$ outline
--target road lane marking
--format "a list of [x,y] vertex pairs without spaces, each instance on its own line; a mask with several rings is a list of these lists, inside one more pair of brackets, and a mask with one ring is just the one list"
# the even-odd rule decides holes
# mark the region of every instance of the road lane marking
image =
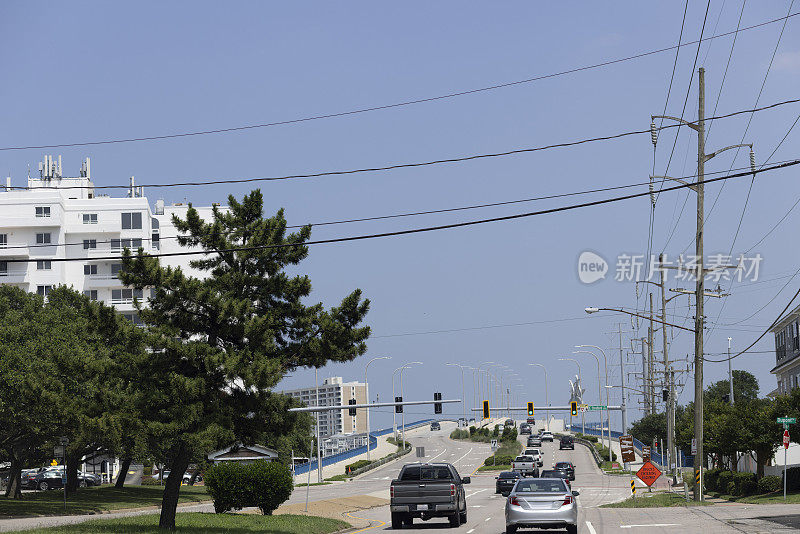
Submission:
[[586,521],[587,530],[588,529],[590,534],[596,534],[596,531],[591,523],[592,522]]
[[620,528],[630,529],[631,528],[642,528],[657,527],[680,526],[680,524],[636,524],[634,525],[620,525]]
[[355,516],[351,515],[351,513],[346,513],[345,515],[358,520],[369,521],[370,525],[366,527],[355,531],[351,534],[355,534],[376,528],[386,525],[386,523],[378,519],[374,520],[375,522],[381,524],[373,524],[373,521],[368,519]]
[[475,530],[475,528],[468,530],[466,534],[470,534],[474,532]]
[[484,489],[479,489],[468,495],[465,496],[467,497],[471,497],[478,493],[485,491],[486,491],[490,488],[482,488]]
[[472,452],[473,448],[470,448],[469,451],[462,456],[458,459],[453,462],[454,464],[457,463],[462,460],[468,455]]

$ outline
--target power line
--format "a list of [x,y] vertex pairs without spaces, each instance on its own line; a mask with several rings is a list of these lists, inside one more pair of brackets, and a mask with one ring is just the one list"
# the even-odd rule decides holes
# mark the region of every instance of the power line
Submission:
[[[650,191],[621,196],[535,211],[483,219],[425,227],[370,234],[323,239],[298,243],[283,243],[279,244],[235,247],[211,251],[199,250],[150,254],[144,254],[140,257],[177,257],[227,252],[241,252],[302,246],[339,243],[398,236],[467,227],[482,224],[520,219],[529,217],[563,212],[583,208],[613,203],[649,195]],[[800,164],[800,159],[756,170],[755,174],[794,166]],[[708,183],[753,175],[753,170],[709,179],[704,181]],[[688,183],[663,188],[659,190],[663,192],[677,190],[694,186]],[[49,261],[58,262],[86,261],[86,258],[49,258]],[[91,257],[92,261],[105,261],[122,260],[122,256]],[[27,258],[10,258],[4,261],[11,263],[26,263],[38,260]]]
[[532,321],[516,323],[500,324],[458,328],[424,331],[410,332],[370,336],[370,339],[381,338],[388,338],[438,334],[447,333],[455,333],[469,331],[475,331],[491,329],[505,328],[556,323],[561,322],[574,321],[592,319],[588,316],[580,317],[568,317],[557,319],[537,321]]
[[[569,147],[588,143],[612,140],[635,135],[650,134],[652,130],[648,129],[644,130],[636,130],[601,136],[540,146],[490,153],[486,153],[418,162],[404,163],[375,167],[369,167],[337,171],[326,171],[313,173],[266,177],[259,177],[235,179],[226,179],[186,182],[139,184],[135,187],[156,188],[229,184],[311,178],[330,176],[337,176],[439,165],[484,159],[503,157],[552,149]],[[69,185],[51,187],[33,187],[11,186],[11,190],[40,190],[57,189],[61,190],[82,189],[130,189],[130,184],[114,184],[99,186]],[[718,119],[729,118],[743,114],[759,112],[783,106],[800,102],[800,98],[778,102],[758,108],[737,111],[712,118]],[[659,130],[680,127],[679,123],[660,127]]]
[[[403,101],[390,104],[360,108],[347,111],[310,116],[280,121],[223,128],[159,135],[90,141],[36,145],[0,147],[1,151],[60,148],[162,140],[205,135],[227,133],[308,122],[318,120],[342,117],[442,100],[530,83],[625,62],[677,49],[681,47],[699,44],[704,41],[720,38],[735,33],[732,31],[707,38],[644,52],[632,55],[525,79],[423,98]],[[800,12],[796,12],[783,17],[765,21],[736,31],[745,31],[758,28],[797,16]]]

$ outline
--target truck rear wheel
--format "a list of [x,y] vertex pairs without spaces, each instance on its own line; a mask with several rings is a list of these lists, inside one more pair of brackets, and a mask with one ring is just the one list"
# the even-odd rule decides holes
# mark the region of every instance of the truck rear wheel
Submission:
[[392,529],[401,529],[403,526],[403,514],[396,512],[391,512],[391,521]]
[[456,527],[460,526],[461,523],[460,518],[461,517],[460,512],[457,511],[452,515],[449,518],[449,523],[451,527]]

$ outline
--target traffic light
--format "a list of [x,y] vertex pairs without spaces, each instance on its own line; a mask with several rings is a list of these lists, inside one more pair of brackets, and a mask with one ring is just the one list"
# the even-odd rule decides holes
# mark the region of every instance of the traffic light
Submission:
[[484,400],[483,403],[483,419],[490,419],[490,411],[489,400]]
[[576,416],[578,412],[577,403],[576,401],[571,401],[570,404],[570,412],[572,416]]
[[[395,412],[398,413],[403,413],[403,408],[402,404],[395,406]],[[402,403],[403,399],[402,396],[396,396],[395,398],[395,402],[398,403]]]
[[668,402],[669,398],[669,391],[668,389],[664,389],[663,388],[662,393],[663,402]]
[[[350,408],[348,409],[350,417],[351,416],[356,416],[357,412],[358,411],[354,408]],[[356,399],[350,399],[348,402],[349,405],[353,405],[357,404],[357,403]]]
[[[442,403],[434,403],[434,408],[435,414],[441,414],[442,412]],[[435,392],[434,395],[434,401],[438,401],[442,400],[442,394],[439,392]]]
[[528,402],[527,405],[527,414],[529,417],[533,417],[534,415],[534,403],[532,402]]

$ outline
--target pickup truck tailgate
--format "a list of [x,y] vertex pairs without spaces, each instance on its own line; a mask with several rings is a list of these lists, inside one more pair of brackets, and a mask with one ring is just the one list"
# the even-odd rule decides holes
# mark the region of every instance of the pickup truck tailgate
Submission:
[[404,481],[402,482],[394,482],[393,487],[394,495],[392,500],[392,504],[402,505],[403,504],[413,504],[421,502],[432,504],[447,503],[452,502],[453,498],[451,495],[451,482],[423,481]]

